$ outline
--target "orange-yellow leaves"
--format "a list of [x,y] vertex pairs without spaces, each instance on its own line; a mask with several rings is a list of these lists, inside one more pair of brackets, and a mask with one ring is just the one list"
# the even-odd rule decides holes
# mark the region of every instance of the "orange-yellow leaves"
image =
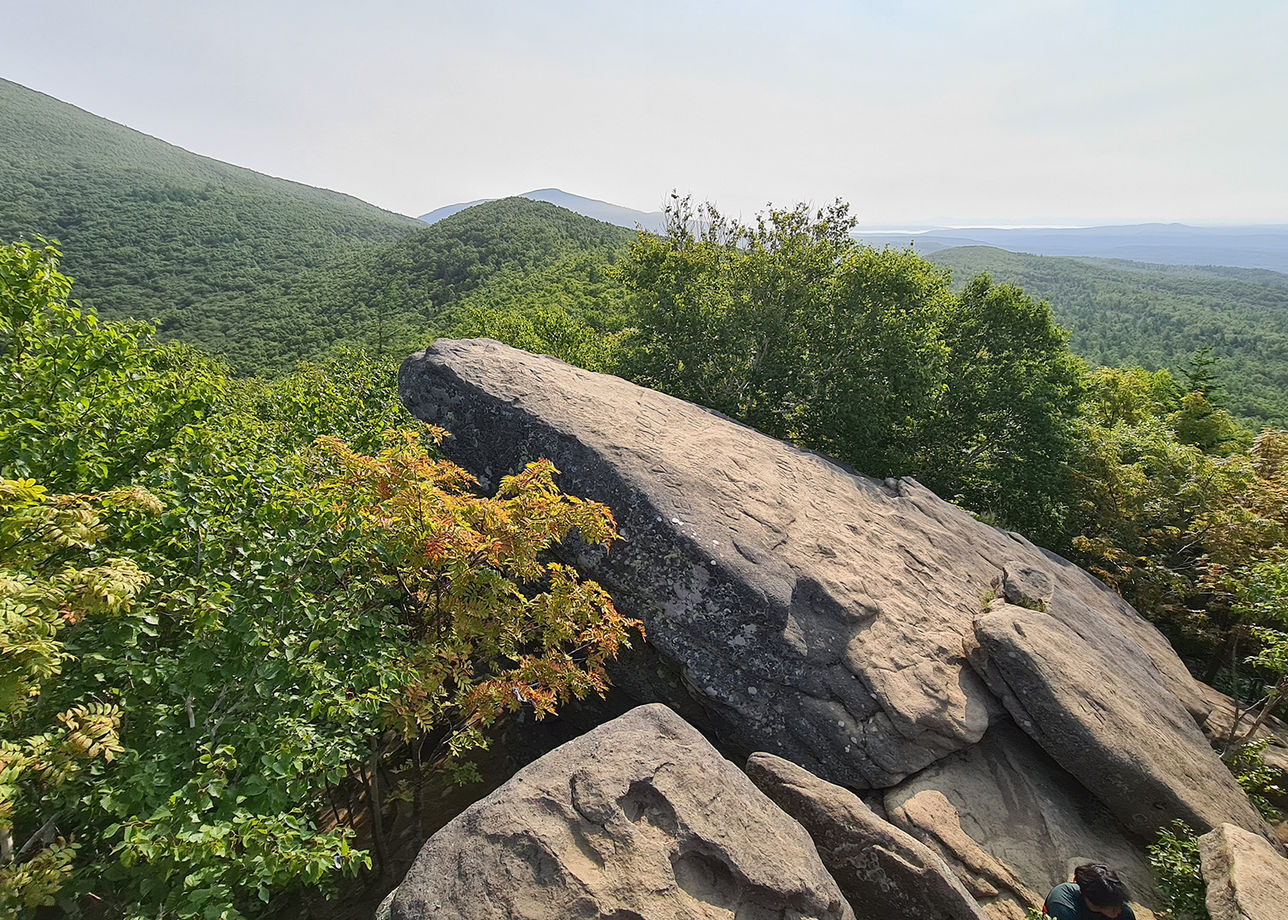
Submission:
[[[386,719],[406,735],[446,728],[453,750],[465,744],[466,734],[506,713],[526,708],[540,719],[568,700],[607,690],[605,666],[643,625],[618,613],[607,593],[596,582],[583,580],[574,569],[547,558],[549,551],[575,531],[581,541],[608,549],[618,537],[612,512],[602,504],[564,495],[553,481],[559,471],[547,460],[535,461],[516,474],[504,477],[490,499],[473,493],[476,480],[459,467],[430,453],[415,433],[403,432],[375,457],[361,455],[334,438],[316,442],[336,467],[323,488],[332,493],[343,520],[360,534],[360,549],[397,602],[415,643],[408,655],[419,678],[389,709]],[[447,435],[440,429],[430,429],[426,437],[436,445]]]

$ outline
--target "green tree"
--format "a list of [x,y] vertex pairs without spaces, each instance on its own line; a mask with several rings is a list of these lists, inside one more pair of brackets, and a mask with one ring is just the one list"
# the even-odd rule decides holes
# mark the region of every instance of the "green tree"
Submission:
[[1004,521],[1040,542],[1060,546],[1065,542],[1071,484],[1067,464],[1072,448],[1074,423],[1081,410],[1084,367],[1067,349],[1067,334],[1054,323],[1049,306],[1011,285],[995,285],[986,273],[970,281],[959,298],[948,306],[942,328],[948,355],[937,402],[930,407],[918,449],[916,468],[929,487],[996,521]]
[[58,676],[69,656],[60,633],[88,617],[128,614],[148,579],[131,560],[113,556],[90,561],[88,552],[107,535],[99,507],[140,506],[152,510],[157,500],[140,489],[107,496],[52,496],[32,480],[0,480],[0,647],[5,652],[0,663],[0,908],[11,914],[52,903],[71,870],[76,844],[58,833],[58,811],[50,805],[60,789],[90,769],[97,758],[109,763],[123,750],[119,739],[122,711],[114,701],[101,695],[80,699],[48,717],[27,718],[48,682]]
[[[1167,631],[1184,655],[1197,663],[1200,675],[1210,683],[1231,661],[1231,654],[1254,621],[1247,605],[1235,608],[1244,582],[1259,560],[1273,559],[1288,532],[1288,434],[1267,430],[1254,439],[1221,411],[1198,405],[1204,398],[1198,393],[1184,393],[1168,373],[1101,368],[1090,376],[1072,464],[1077,493],[1073,547],[1078,559]],[[1230,433],[1196,442],[1192,436],[1196,415],[1208,419],[1208,430]]]
[[959,297],[951,293],[948,274],[910,252],[860,247],[850,236],[854,223],[845,205],[768,211],[750,226],[729,220],[709,205],[695,210],[687,198],[674,198],[663,237],[641,234],[620,266],[634,325],[623,340],[621,371],[635,380],[725,412],[774,436],[821,449],[873,476],[915,475],[946,496],[1041,539],[1063,534],[1067,477],[1063,471],[1078,405],[1081,370],[1045,305],[981,276]]
[[175,344],[161,346],[153,341],[153,328],[145,324],[101,324],[93,312],[68,299],[72,280],[58,272],[59,250],[51,244],[35,247],[22,243],[0,248],[0,375],[7,385],[0,406],[0,475],[35,478],[52,490],[97,491],[129,480],[188,425],[203,416],[225,384],[222,368],[190,348]]

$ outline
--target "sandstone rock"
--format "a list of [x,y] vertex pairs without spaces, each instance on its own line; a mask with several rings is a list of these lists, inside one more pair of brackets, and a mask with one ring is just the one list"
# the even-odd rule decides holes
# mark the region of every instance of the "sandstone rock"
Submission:
[[756,752],[747,763],[747,774],[758,787],[811,834],[824,864],[857,914],[890,920],[984,920],[985,914],[943,860],[926,846],[877,815],[852,792],[818,778],[794,764],[770,754]]
[[576,918],[623,920],[679,920],[740,917],[782,920],[851,920],[855,916],[821,863],[809,835],[708,744],[700,734],[663,705],[639,707],[540,758],[440,830],[426,844],[390,902],[391,920],[570,920]]
[[1190,714],[1164,687],[1154,672],[1137,670],[1106,647],[1089,646],[1049,614],[1000,603],[975,620],[975,645],[967,649],[971,660],[1022,729],[1034,738],[1056,762],[1075,776],[1132,831],[1148,838],[1177,817],[1203,831],[1227,821],[1270,837],[1270,833],[1227,768],[1214,753]]
[[[909,479],[877,483],[816,454],[782,444],[707,410],[640,387],[490,342],[441,341],[403,363],[399,391],[412,413],[452,431],[444,450],[490,485],[538,456],[553,459],[567,491],[610,504],[626,539],[607,555],[581,550],[577,563],[608,587],[622,610],[645,621],[651,644],[703,710],[722,742],[739,753],[770,750],[850,788],[886,786],[979,740],[999,707],[962,655],[982,600],[1007,570],[1045,574],[1053,591],[1049,609],[1074,632],[1089,639],[1112,636],[1116,655],[1197,712],[1207,712],[1185,668],[1159,634],[1116,596],[1082,570],[1012,534],[988,527]],[[669,682],[645,679],[640,693],[655,692]],[[614,679],[635,686],[635,677],[625,672]]]
[[1198,842],[1203,876],[1207,886],[1206,905],[1212,920],[1281,920],[1288,908],[1288,861],[1277,853],[1265,840],[1230,824],[1225,824],[1200,837]]
[[1040,908],[1050,887],[1070,879],[1072,865],[1097,861],[1114,867],[1128,885],[1138,918],[1147,920],[1162,903],[1141,846],[1105,808],[1019,729],[1004,719],[996,723],[977,746],[948,757],[885,793],[885,807],[890,821],[923,842],[942,857],[994,920],[1023,920],[1026,907]]

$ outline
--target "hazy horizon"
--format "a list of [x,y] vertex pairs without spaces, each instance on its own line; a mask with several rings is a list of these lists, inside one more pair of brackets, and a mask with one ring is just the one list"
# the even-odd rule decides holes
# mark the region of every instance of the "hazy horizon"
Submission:
[[449,4],[376,3],[361,9],[333,2],[256,5],[237,0],[212,8],[184,8],[149,0],[111,7],[73,0],[62,7],[54,43],[20,42],[10,49],[1,76],[205,156],[348,194],[411,217],[451,204],[551,187],[647,212],[660,209],[673,187],[745,218],[771,203],[848,201],[865,229],[1089,226],[1178,222],[1196,226],[1288,225],[1288,179],[1282,168],[1288,125],[1276,115],[1288,93],[1288,71],[1278,45],[1288,26],[1288,6],[1261,1],[1223,10],[1190,1],[1170,4],[1009,0],[967,10],[941,0],[896,8],[813,1],[787,10],[769,4],[664,2],[624,10],[572,1],[551,9],[506,1],[468,10]]

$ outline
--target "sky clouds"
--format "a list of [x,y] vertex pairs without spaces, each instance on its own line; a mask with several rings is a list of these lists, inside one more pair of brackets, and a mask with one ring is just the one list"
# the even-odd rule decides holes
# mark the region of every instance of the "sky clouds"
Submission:
[[[1282,52],[1288,4],[1243,0],[1239,4],[1080,2],[1065,0],[982,3],[686,3],[664,0],[626,6],[587,2],[372,3],[102,3],[74,0],[60,4],[56,27],[42,16],[6,52],[0,75],[205,155],[350,194],[413,216],[449,203],[551,186],[645,210],[656,210],[673,186],[747,216],[768,202],[849,200],[865,225],[1124,222],[1142,220],[1288,223],[1288,118],[1288,65]],[[6,23],[20,23],[34,8],[14,2]]]

